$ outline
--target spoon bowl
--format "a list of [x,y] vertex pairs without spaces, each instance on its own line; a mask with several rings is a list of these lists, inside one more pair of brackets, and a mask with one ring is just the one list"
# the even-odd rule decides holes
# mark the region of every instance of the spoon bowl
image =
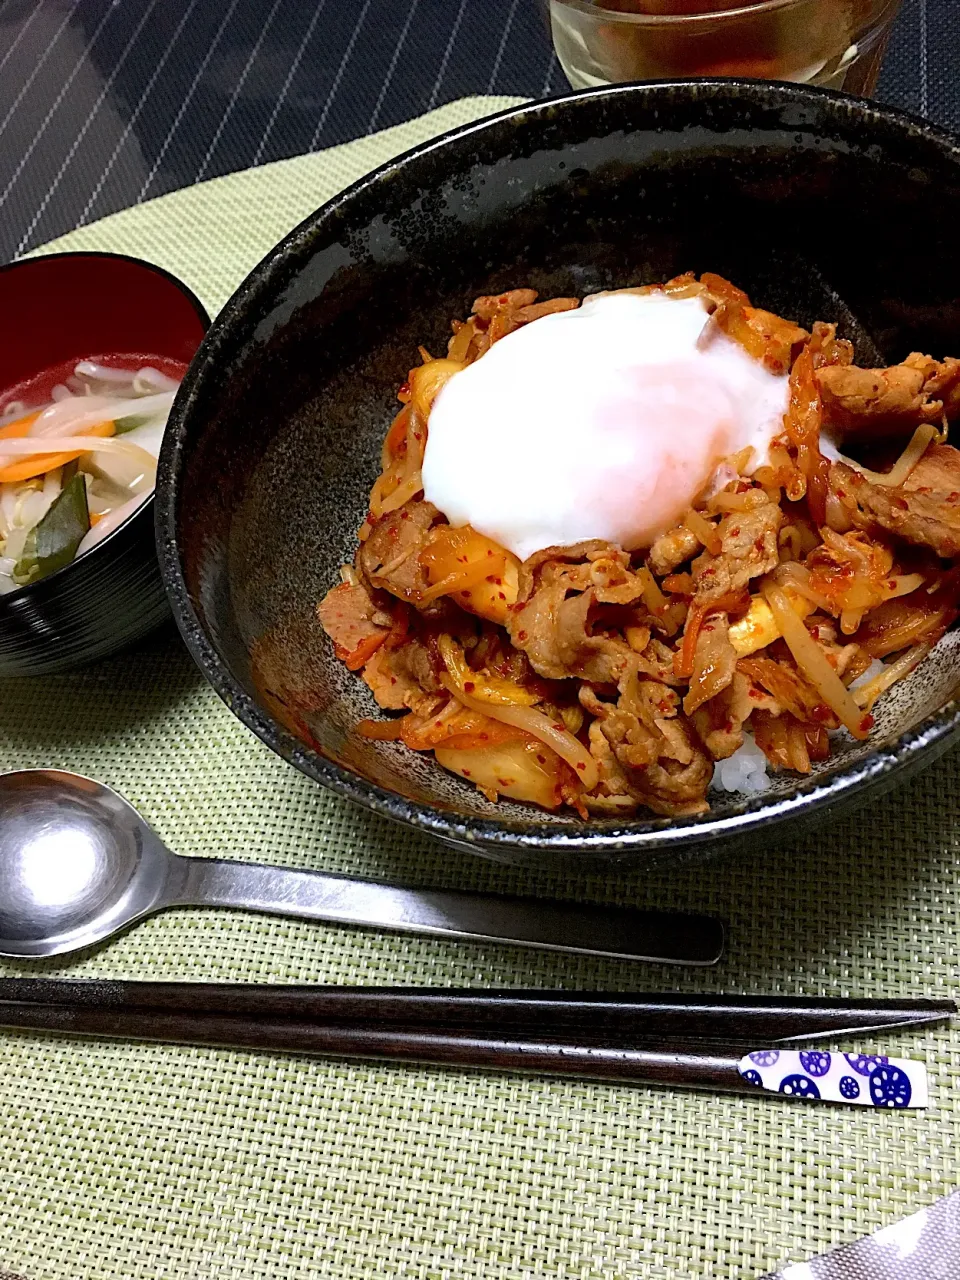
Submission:
[[98,782],[64,772],[47,770],[0,774],[0,952],[7,956],[36,957],[68,952],[97,943],[159,907],[174,859],[128,803]]
[[0,774],[0,955],[17,958],[49,956],[78,950],[102,941],[144,917],[171,906],[208,906],[244,909],[309,920],[358,925],[462,939],[503,942],[569,952],[700,965],[715,964],[723,950],[723,925],[711,917],[620,909],[449,890],[411,889],[307,871],[229,860],[179,856],[167,849],[132,806],[107,786],[75,774],[51,769]]

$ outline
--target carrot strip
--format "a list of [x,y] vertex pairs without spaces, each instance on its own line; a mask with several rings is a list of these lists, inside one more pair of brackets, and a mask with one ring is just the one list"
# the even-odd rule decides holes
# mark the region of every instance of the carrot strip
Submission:
[[381,633],[369,636],[362,640],[352,652],[345,651],[342,646],[335,646],[335,650],[338,656],[350,670],[360,670],[376,651],[385,641],[389,633],[383,630]]
[[407,426],[412,410],[410,405],[405,405],[396,415],[384,441],[382,456],[382,470],[385,470],[396,457],[402,444],[406,437]]
[[[64,465],[80,457],[90,450],[73,450],[59,453],[40,452],[0,469],[0,483],[15,483],[43,475]],[[102,437],[112,436],[115,431],[114,421],[105,421],[84,429],[84,434]],[[28,432],[24,431],[15,436],[9,433],[6,438],[23,438]],[[50,443],[57,438],[52,436]]]
[[22,438],[29,434],[30,428],[40,415],[40,410],[17,419],[0,429],[0,439],[7,439]]
[[710,606],[698,605],[692,605],[688,611],[681,649],[675,654],[673,662],[674,673],[677,678],[686,678],[692,675],[696,642],[706,614]]

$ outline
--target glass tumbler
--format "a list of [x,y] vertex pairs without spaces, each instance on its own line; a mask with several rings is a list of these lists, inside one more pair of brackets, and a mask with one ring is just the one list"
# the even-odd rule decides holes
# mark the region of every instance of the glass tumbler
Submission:
[[625,81],[692,77],[742,77],[784,80],[819,85],[868,96],[874,91],[884,50],[900,0],[743,0],[546,0],[556,53],[573,88],[583,88]]

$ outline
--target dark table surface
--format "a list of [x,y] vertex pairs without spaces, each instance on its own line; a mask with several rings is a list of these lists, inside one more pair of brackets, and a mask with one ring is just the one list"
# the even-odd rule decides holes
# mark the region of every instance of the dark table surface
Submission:
[[[204,179],[341,142],[402,121],[461,96],[489,93],[544,97],[565,91],[566,82],[553,54],[538,0],[0,0],[0,261],[9,259],[71,229],[137,202]],[[880,82],[879,97],[960,130],[960,0],[905,0]]]

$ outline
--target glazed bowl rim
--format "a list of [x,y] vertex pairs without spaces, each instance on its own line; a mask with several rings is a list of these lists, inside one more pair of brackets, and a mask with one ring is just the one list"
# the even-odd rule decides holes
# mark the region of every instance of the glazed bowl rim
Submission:
[[677,853],[744,834],[794,816],[815,814],[863,787],[865,791],[940,744],[943,749],[960,730],[960,702],[954,697],[890,744],[876,747],[867,757],[825,775],[798,781],[789,794],[748,800],[736,814],[669,819],[652,817],[633,821],[597,820],[563,823],[540,820],[502,822],[495,817],[459,814],[436,805],[411,799],[349,771],[288,732],[242,688],[207,635],[190,598],[183,571],[177,528],[177,498],[187,430],[195,403],[216,371],[220,351],[232,342],[235,329],[252,326],[251,317],[276,302],[289,260],[308,256],[311,238],[359,195],[424,157],[509,121],[543,117],[591,98],[645,98],[680,93],[705,97],[732,94],[760,105],[771,100],[816,106],[895,126],[907,134],[919,134],[960,161],[960,137],[913,114],[831,90],[783,82],[718,78],[626,83],[584,90],[508,108],[438,135],[377,166],[311,213],[278,242],[249,273],[213,321],[187,373],[170,417],[158,466],[155,512],[160,568],[171,609],[189,651],[220,698],[261,741],[311,779],[368,810],[452,843],[508,858],[513,851],[562,854]]

